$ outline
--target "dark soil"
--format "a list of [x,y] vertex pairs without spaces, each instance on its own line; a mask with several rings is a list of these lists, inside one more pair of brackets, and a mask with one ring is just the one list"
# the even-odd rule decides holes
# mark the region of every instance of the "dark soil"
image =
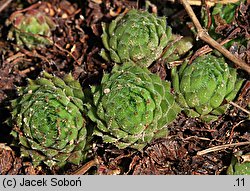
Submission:
[[[8,0],[0,1],[0,133],[0,174],[132,174],[137,175],[141,174],[200,175],[226,174],[226,170],[230,163],[232,155],[237,151],[244,153],[250,152],[250,145],[228,147],[200,155],[196,153],[216,146],[250,141],[250,125],[249,114],[244,111],[250,101],[250,88],[249,75],[244,70],[239,70],[240,75],[246,80],[237,98],[234,102],[238,107],[232,105],[229,110],[213,123],[205,123],[197,119],[189,118],[182,113],[174,122],[169,125],[170,135],[166,138],[156,140],[145,148],[143,152],[128,149],[120,150],[111,145],[103,143],[101,139],[96,137],[92,150],[89,154],[86,163],[79,166],[68,165],[63,169],[50,169],[43,165],[34,168],[29,158],[20,158],[20,149],[11,145],[13,139],[10,133],[12,128],[5,123],[10,114],[9,108],[11,99],[17,98],[16,87],[27,85],[27,78],[36,79],[43,70],[60,77],[70,72],[80,81],[83,88],[100,83],[103,72],[109,72],[114,64],[105,62],[98,54],[103,46],[101,39],[101,22],[109,22],[120,14],[131,8],[146,9],[145,1],[127,0],[88,0],[84,1],[72,0],[67,1],[49,0],[39,3],[35,0],[23,0],[11,1],[5,5]],[[22,47],[17,52],[15,41],[7,40],[9,27],[4,23],[14,11],[20,10],[37,4],[37,8],[50,15],[58,26],[53,33],[53,45],[31,51]],[[165,15],[174,32],[184,36],[193,35],[190,29],[193,25],[182,5],[165,0],[152,2],[147,9],[160,15]],[[220,31],[222,39],[227,39],[234,32],[235,37],[239,37],[236,28],[242,32],[245,28],[245,34],[249,38],[250,26],[249,22],[250,14],[250,6],[241,7],[242,13],[241,25],[233,25],[222,28]],[[170,68],[159,60],[150,67],[150,71],[159,75],[162,79],[170,80]],[[250,42],[245,49],[237,46],[231,47],[230,51],[250,64]],[[192,53],[197,56],[197,51],[206,45],[203,41],[197,41]],[[200,20],[200,6],[194,6],[194,11]]]

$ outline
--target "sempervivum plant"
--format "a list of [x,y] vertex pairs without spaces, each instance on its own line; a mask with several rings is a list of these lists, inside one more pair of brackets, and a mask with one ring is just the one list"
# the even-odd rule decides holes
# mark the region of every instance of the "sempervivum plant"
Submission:
[[152,62],[158,59],[162,54],[164,49],[168,44],[171,39],[172,35],[171,28],[167,26],[165,17],[160,18],[155,15],[148,12],[133,9],[128,12],[119,16],[109,24],[105,23],[102,24],[103,30],[102,40],[106,50],[103,49],[101,52],[101,56],[108,61],[111,60],[117,63],[135,63],[141,66],[147,67],[152,64]]
[[175,102],[174,97],[170,92],[170,84],[161,80],[159,76],[151,73],[146,68],[142,68],[138,66],[129,64],[124,64],[120,66],[116,64],[110,74],[106,74],[105,73],[100,86],[92,87],[93,99],[93,104],[90,108],[88,115],[93,121],[97,123],[97,127],[94,131],[94,134],[102,137],[103,141],[107,143],[112,143],[121,149],[128,147],[134,148],[140,150],[142,149],[155,138],[163,137],[167,135],[167,130],[166,125],[175,119],[177,114],[180,112],[180,107]]
[[18,46],[25,46],[30,49],[36,48],[39,47],[43,47],[46,45],[50,45],[52,41],[51,39],[50,39],[52,35],[52,31],[56,29],[56,25],[52,19],[52,18],[48,16],[44,13],[40,11],[33,9],[30,10],[24,13],[20,12],[15,12],[10,16],[9,21],[12,25],[12,26],[9,32],[8,37],[10,39],[15,39]]
[[184,63],[178,71],[175,67],[172,70],[172,74],[173,86],[177,96],[177,100],[179,104],[183,107],[187,115],[191,117],[199,117],[205,121],[212,121],[217,119],[219,115],[223,114],[227,108],[228,102],[233,100],[236,96],[243,82],[243,80],[237,77],[236,69],[232,68],[225,62],[223,58],[218,58],[212,55],[205,55],[197,58],[189,65]]
[[84,95],[79,82],[73,79],[72,75],[66,75],[63,80],[44,72],[43,77],[35,80],[30,80],[27,87],[18,88],[19,93],[19,97],[12,101],[12,116],[9,120],[9,122],[14,128],[11,133],[21,148],[21,157],[31,157],[34,165],[38,165],[42,161],[50,167],[57,166],[62,166],[67,163],[79,164],[84,159],[87,130],[86,129],[86,119],[84,115],[83,100]]

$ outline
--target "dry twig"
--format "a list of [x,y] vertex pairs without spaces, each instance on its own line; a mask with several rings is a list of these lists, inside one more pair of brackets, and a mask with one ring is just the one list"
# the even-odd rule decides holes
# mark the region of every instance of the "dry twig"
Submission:
[[[213,6],[217,3],[225,4],[230,3],[235,3],[239,1],[240,0],[208,0],[210,1],[206,1],[206,4],[209,6]],[[188,3],[191,5],[200,5],[202,4],[202,0],[188,0]]]
[[197,155],[200,155],[198,156],[202,155],[212,152],[217,151],[231,147],[238,146],[248,145],[249,144],[250,146],[250,142],[248,141],[249,142],[244,142],[236,143],[228,144],[217,146],[210,148],[200,151],[197,152]]
[[243,108],[237,104],[231,101],[229,103],[235,107],[236,107],[244,112],[250,116],[250,111],[248,111],[248,110]]
[[220,52],[226,57],[233,62],[242,69],[246,71],[250,74],[250,66],[248,65],[243,61],[232,54],[225,48],[212,38],[211,38],[205,29],[203,28],[202,27],[193,10],[187,0],[180,0],[188,14],[192,20],[197,30],[197,37],[201,39],[216,49]]
[[5,2],[0,5],[0,13],[13,1],[11,0],[6,0]]
[[99,165],[100,163],[98,159],[99,158],[96,158],[88,162],[81,167],[75,171],[70,174],[72,175],[82,175],[86,173],[91,167]]
[[238,126],[244,122],[246,121],[244,120],[241,121],[237,123],[237,124],[233,126],[231,131],[229,139],[230,141],[231,144],[233,140],[234,131],[236,127],[240,127]]

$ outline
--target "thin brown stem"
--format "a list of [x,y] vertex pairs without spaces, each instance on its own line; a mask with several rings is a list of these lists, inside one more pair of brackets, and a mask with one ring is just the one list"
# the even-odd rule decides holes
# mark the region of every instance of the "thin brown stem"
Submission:
[[208,153],[217,151],[225,149],[231,147],[237,146],[250,145],[250,142],[239,142],[241,143],[236,143],[228,144],[217,146],[210,148],[200,151],[197,152],[197,155],[203,155]]
[[230,52],[225,48],[222,46],[216,41],[209,36],[206,31],[203,30],[199,35],[200,38],[212,46],[220,52],[226,57],[237,65],[242,69],[243,69],[249,73],[250,75],[250,66],[245,63],[245,62],[238,58]]
[[241,110],[246,113],[250,116],[250,111],[248,111],[248,110],[243,108],[237,104],[231,101],[229,103],[235,107],[239,108]]
[[234,55],[212,38],[209,35],[205,29],[203,29],[192,8],[188,2],[187,0],[180,0],[188,14],[192,20],[198,32],[197,37],[201,39],[223,54],[223,55],[236,64],[236,65],[250,74],[250,66],[245,63],[245,62],[238,58]]
[[67,50],[63,48],[56,43],[53,44],[60,50],[67,53],[75,60],[78,65],[82,65],[81,64],[73,54]]
[[91,167],[96,166],[100,164],[98,158],[96,158],[88,162],[84,165],[75,171],[70,174],[72,175],[82,175],[86,173]]
[[11,0],[7,0],[1,5],[0,6],[0,13],[13,1]]
[[[214,0],[215,1],[211,0],[213,1],[206,1],[206,4],[209,6],[213,6],[217,3],[223,4],[234,3],[238,2],[240,0],[216,0],[218,1]],[[188,0],[189,4],[192,5],[198,5],[198,6],[202,5],[202,0]]]
[[237,123],[237,124],[233,126],[231,131],[229,139],[230,141],[231,144],[233,140],[234,131],[237,126],[238,128],[240,124],[246,121],[243,120]]
[[35,71],[35,68],[33,67],[31,67],[24,70],[20,71],[19,70],[19,74],[23,75],[28,73],[32,71]]
[[199,30],[203,30],[203,29],[193,10],[189,3],[188,4],[187,0],[180,0],[180,1],[184,7],[188,14],[192,20],[196,28],[198,33],[201,31]]

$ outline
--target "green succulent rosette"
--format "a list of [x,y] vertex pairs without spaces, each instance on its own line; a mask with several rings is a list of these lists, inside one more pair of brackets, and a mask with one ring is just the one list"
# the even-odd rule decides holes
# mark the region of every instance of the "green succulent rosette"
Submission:
[[150,65],[162,55],[164,49],[170,41],[172,36],[171,27],[167,26],[165,17],[158,17],[154,14],[144,11],[132,9],[125,14],[120,15],[109,24],[105,23],[102,23],[103,32],[102,37],[102,41],[105,48],[101,52],[101,56],[108,61],[112,61],[116,63],[133,63],[143,67],[147,67]]
[[138,66],[129,64],[115,65],[110,74],[104,74],[101,85],[92,87],[93,99],[93,105],[89,106],[89,110],[88,115],[91,120],[97,123],[97,127],[94,131],[94,134],[102,137],[103,141],[107,143],[112,143],[120,149],[123,149],[128,147],[141,150],[154,139],[166,136],[168,132],[166,125],[173,121],[180,111],[180,107],[176,103],[173,96],[170,92],[170,83],[161,80],[159,76],[151,73],[146,68],[142,68]]
[[14,137],[15,143],[21,148],[21,157],[31,157],[34,165],[38,165],[42,162],[50,167],[57,166],[61,167],[68,162],[78,165],[84,159],[85,155],[84,151],[87,137],[86,120],[84,113],[83,102],[84,96],[79,82],[73,79],[73,78],[70,74],[61,79],[44,72],[43,77],[35,80],[29,80],[29,83],[27,87],[22,87],[18,89],[19,97],[12,101],[12,115],[9,120],[9,124],[14,127],[11,133]]
[[241,87],[243,79],[238,79],[236,69],[232,68],[225,62],[223,58],[218,58],[212,55],[205,55],[197,58],[189,65],[185,62],[178,71],[176,67],[172,69],[172,77],[173,85],[179,105],[183,108],[186,114],[191,117],[199,117],[203,120],[209,122],[217,119],[219,115],[223,114],[229,105],[228,102],[233,100],[236,96]]
[[44,13],[40,11],[33,9],[30,10],[24,13],[20,12],[15,12],[10,16],[9,21],[12,25],[12,26],[8,34],[8,39],[16,40],[17,45],[23,47],[25,46],[29,49],[33,49],[41,47],[43,47],[46,45],[51,45],[52,41],[51,37],[52,35],[52,31],[56,29],[56,25],[52,19],[52,18],[48,16]]

